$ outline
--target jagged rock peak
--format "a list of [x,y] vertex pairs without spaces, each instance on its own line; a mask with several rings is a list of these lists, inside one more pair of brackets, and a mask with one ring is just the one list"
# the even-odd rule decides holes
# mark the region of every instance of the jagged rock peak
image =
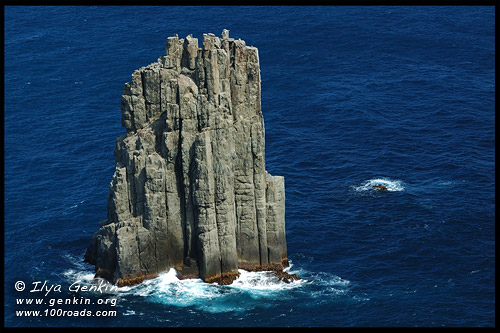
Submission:
[[122,125],[127,131],[117,139],[114,151],[116,168],[109,187],[107,218],[92,238],[84,259],[96,267],[96,275],[121,285],[134,284],[174,267],[181,278],[199,277],[208,282],[231,283],[238,275],[238,268],[250,270],[275,270],[281,272],[288,264],[285,235],[285,189],[283,177],[269,175],[265,169],[265,142],[264,123],[261,107],[261,87],[258,49],[229,37],[229,30],[224,29],[221,39],[212,34],[203,34],[202,49],[198,45],[198,39],[189,35],[182,39],[175,35],[166,39],[165,54],[158,61],[133,72],[130,82],[125,83],[121,99]]

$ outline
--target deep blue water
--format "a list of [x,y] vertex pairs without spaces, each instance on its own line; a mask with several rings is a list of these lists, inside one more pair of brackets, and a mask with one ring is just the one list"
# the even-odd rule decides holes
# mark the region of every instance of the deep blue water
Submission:
[[[4,262],[5,326],[495,326],[495,180],[494,176],[495,138],[495,66],[494,7],[5,7],[4,224],[5,254]],[[192,280],[179,282],[170,273],[133,288],[125,288],[112,295],[95,295],[94,299],[116,299],[116,305],[38,306],[16,305],[16,298],[33,297],[48,299],[76,297],[68,286],[92,275],[92,267],[81,262],[89,240],[106,214],[106,198],[114,167],[113,150],[116,138],[125,132],[120,125],[120,99],[123,85],[137,68],[155,61],[164,51],[165,38],[178,33],[181,38],[191,33],[201,40],[203,32],[220,35],[223,28],[259,49],[262,83],[262,106],[266,129],[266,168],[271,174],[286,176],[286,236],[291,269],[304,279],[292,285],[278,284],[261,275],[244,274],[233,286],[219,287]],[[116,317],[16,316],[16,310],[55,309],[117,310]],[[35,280],[61,286],[61,293],[28,292]],[[370,189],[373,184],[385,184],[391,191],[377,192]],[[15,291],[15,281],[24,281],[28,287],[22,292]]]

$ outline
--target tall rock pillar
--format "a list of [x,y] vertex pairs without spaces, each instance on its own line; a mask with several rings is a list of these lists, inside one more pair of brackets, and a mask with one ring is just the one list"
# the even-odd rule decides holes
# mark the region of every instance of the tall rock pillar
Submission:
[[285,234],[285,192],[284,177],[270,176],[265,170],[265,139],[264,122],[261,106],[261,86],[258,49],[229,37],[229,31],[224,30],[221,38],[211,34],[204,34],[201,49],[192,34],[181,40],[176,36],[167,38],[164,55],[156,62],[134,71],[130,82],[125,84],[121,98],[122,124],[127,132],[116,140],[115,152],[116,168],[109,189],[107,218],[92,238],[84,259],[96,267],[96,275],[121,285],[134,284],[174,267],[181,278],[200,277],[205,281],[229,284],[238,276],[238,269],[282,271],[288,264]]

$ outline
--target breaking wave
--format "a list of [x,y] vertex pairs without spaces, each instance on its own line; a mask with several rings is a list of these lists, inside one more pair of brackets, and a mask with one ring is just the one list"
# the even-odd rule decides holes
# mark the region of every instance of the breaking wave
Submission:
[[240,276],[230,285],[225,286],[214,283],[206,283],[199,279],[178,279],[176,270],[172,268],[166,273],[162,273],[157,278],[145,281],[136,286],[118,288],[120,296],[143,296],[148,301],[176,307],[194,307],[204,311],[214,313],[234,311],[246,311],[251,308],[266,306],[261,300],[271,300],[284,291],[299,288],[309,281],[302,279],[289,283],[281,282],[272,272],[250,272],[243,270],[239,270]]
[[396,192],[400,191],[404,191],[405,189],[404,183],[400,180],[394,180],[386,178],[373,178],[357,186],[353,186],[353,189],[358,192],[373,191],[378,191],[374,186],[384,186],[387,191]]
[[[292,264],[285,271],[297,274],[303,278],[287,283],[279,280],[276,275],[268,271],[254,272],[239,270],[240,276],[230,285],[219,285],[215,283],[207,283],[199,279],[179,279],[176,272],[173,268],[153,279],[145,281],[138,285],[116,288],[108,294],[114,294],[114,296],[128,301],[119,301],[119,304],[127,304],[131,299],[139,297],[146,302],[182,308],[193,308],[211,313],[236,312],[243,312],[257,308],[266,308],[279,305],[283,298],[289,299],[302,298],[307,294],[311,302],[316,303],[320,299],[330,299],[344,295],[350,290],[350,282],[337,276],[324,273],[312,274],[302,270],[292,270]],[[75,269],[68,269],[63,275],[68,282],[80,281],[84,284],[92,285],[96,283],[93,272],[79,267]],[[123,310],[128,315],[135,315],[127,307]]]

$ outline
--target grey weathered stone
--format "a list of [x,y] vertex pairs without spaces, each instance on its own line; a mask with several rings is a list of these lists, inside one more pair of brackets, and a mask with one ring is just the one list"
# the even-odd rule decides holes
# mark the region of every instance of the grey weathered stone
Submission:
[[221,39],[212,34],[203,34],[202,49],[198,45],[198,39],[190,35],[181,40],[176,36],[167,38],[164,55],[156,62],[134,71],[130,82],[125,84],[121,98],[122,124],[128,132],[117,139],[115,150],[116,169],[109,188],[107,220],[100,223],[100,227],[91,240],[84,260],[96,266],[96,274],[120,285],[136,283],[174,267],[182,277],[199,277],[208,282],[231,283],[238,275],[238,268],[253,270],[281,270],[288,265],[285,231],[285,198],[284,178],[270,176],[265,169],[265,137],[260,95],[260,74],[258,50],[242,41],[229,38],[229,31],[224,29]]

